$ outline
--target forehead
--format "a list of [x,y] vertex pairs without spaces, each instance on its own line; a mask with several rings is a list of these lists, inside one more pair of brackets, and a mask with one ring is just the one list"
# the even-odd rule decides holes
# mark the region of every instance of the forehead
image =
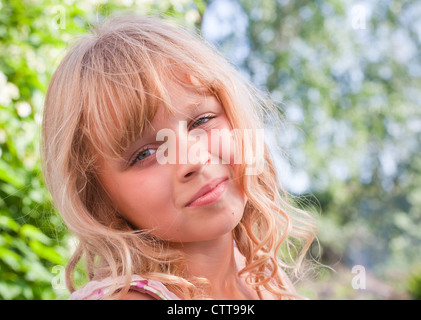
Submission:
[[159,104],[155,114],[153,118],[145,128],[142,136],[147,138],[152,132],[156,132],[167,124],[176,123],[177,121],[184,120],[186,121],[191,120],[200,112],[205,108],[209,108],[214,105],[216,100],[214,95],[207,90],[204,90],[182,85],[176,82],[170,81],[167,86],[168,98],[168,102]]
[[169,81],[166,87],[168,94],[169,105],[166,103],[160,104],[156,115],[157,119],[162,119],[163,116],[169,116],[170,120],[176,117],[177,113],[187,116],[200,108],[200,106],[213,96],[209,91],[204,89],[200,89],[186,85],[184,85],[174,81]]

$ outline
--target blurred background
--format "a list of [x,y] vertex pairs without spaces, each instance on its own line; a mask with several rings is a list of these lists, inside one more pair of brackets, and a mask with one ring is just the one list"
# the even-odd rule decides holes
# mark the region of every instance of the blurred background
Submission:
[[51,199],[44,187],[39,158],[40,127],[45,93],[50,78],[71,41],[86,31],[90,24],[120,10],[129,10],[143,14],[161,12],[198,31],[222,52],[225,57],[259,88],[269,93],[278,105],[285,122],[283,132],[271,132],[271,141],[277,143],[289,156],[276,152],[276,165],[282,182],[290,192],[311,202],[319,224],[320,261],[334,269],[322,268],[297,284],[298,291],[312,299],[421,299],[421,287],[421,2],[382,0],[365,1],[235,0],[142,0],[98,1],[0,0],[0,299],[64,299],[69,297],[64,285],[64,267],[75,243],[51,205]]

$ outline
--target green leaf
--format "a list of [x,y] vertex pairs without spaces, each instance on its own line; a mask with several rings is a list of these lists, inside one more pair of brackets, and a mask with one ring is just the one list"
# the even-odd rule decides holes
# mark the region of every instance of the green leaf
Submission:
[[23,177],[20,175],[16,174],[17,170],[9,166],[9,165],[2,161],[0,161],[0,180],[2,180],[7,183],[11,184],[18,188],[22,188],[25,185]]
[[40,242],[35,240],[31,240],[29,244],[30,248],[40,257],[49,261],[55,264],[62,265],[65,263],[65,262],[62,256],[58,253],[56,251],[54,248],[45,246],[45,245]]
[[26,224],[21,227],[19,232],[22,237],[26,237],[32,240],[36,240],[44,244],[49,245],[52,243],[52,240],[47,236],[40,230],[34,226],[29,224]]
[[22,287],[18,285],[12,283],[0,282],[0,297],[1,297],[5,300],[11,300],[20,295],[22,291]]
[[20,227],[20,226],[17,222],[10,218],[4,215],[0,215],[0,227],[4,227],[11,230],[17,233]]
[[13,270],[17,272],[20,271],[21,267],[21,257],[16,253],[8,249],[0,247],[0,260],[2,261],[7,265]]

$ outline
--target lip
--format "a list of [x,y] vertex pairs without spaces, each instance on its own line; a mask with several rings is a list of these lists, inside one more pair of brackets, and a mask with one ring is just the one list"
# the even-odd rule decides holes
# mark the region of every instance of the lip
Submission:
[[213,180],[209,183],[202,187],[190,200],[185,206],[188,207],[197,207],[210,204],[218,201],[224,192],[225,190],[227,180],[228,182],[228,177],[222,177]]

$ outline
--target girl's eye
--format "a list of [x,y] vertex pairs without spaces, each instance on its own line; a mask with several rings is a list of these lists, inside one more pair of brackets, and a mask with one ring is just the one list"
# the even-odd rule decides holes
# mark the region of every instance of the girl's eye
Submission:
[[[130,166],[132,166],[138,163],[140,164],[149,160],[146,158],[148,158],[157,151],[156,149],[148,147],[147,147],[140,151],[139,151],[135,158],[130,162]],[[204,115],[197,120],[191,125],[191,129],[194,129],[199,126],[203,124],[216,117],[215,115]]]
[[[215,118],[217,116],[211,115],[206,115],[201,117],[192,124],[191,129],[193,129],[201,125],[206,122],[207,122],[211,119]],[[203,121],[203,120],[207,120],[208,121]]]
[[150,156],[158,150],[156,150],[151,148],[148,148],[141,150],[136,156],[131,163],[130,166],[132,166],[137,163],[140,163],[146,161],[145,159]]

